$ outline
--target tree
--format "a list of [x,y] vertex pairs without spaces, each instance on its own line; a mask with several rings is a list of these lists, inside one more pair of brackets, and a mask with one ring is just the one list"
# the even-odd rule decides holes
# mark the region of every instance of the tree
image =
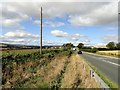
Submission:
[[110,42],[105,46],[108,47],[110,49],[115,49],[115,43],[114,42]]
[[71,43],[66,43],[68,44],[63,44],[63,47],[69,49],[73,48],[75,46]]
[[83,43],[79,43],[77,47],[80,49],[85,45]]
[[120,49],[120,43],[117,43],[116,46],[119,51]]

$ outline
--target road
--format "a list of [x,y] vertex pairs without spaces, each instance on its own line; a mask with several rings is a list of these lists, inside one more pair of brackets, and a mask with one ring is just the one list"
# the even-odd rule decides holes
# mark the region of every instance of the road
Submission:
[[120,83],[118,81],[118,72],[120,72],[120,64],[118,64],[118,59],[107,57],[97,55],[84,52],[82,53],[84,54],[81,54],[82,57],[93,65],[104,75],[109,79],[114,82],[120,86]]

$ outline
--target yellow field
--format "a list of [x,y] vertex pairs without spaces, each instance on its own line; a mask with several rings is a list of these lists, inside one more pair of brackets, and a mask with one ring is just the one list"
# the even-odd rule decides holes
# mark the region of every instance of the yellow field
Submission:
[[120,50],[112,50],[110,51],[98,51],[97,54],[110,56],[119,57],[120,57]]

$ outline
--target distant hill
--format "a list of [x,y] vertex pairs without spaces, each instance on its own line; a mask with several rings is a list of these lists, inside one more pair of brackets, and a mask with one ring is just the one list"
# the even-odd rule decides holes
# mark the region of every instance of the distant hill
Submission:
[[0,48],[3,49],[22,49],[35,48],[39,48],[39,46],[31,45],[24,45],[16,44],[12,44],[0,43]]
[[[34,45],[26,45],[16,44],[12,44],[0,43],[0,50],[7,49],[36,49],[40,48],[40,46]],[[47,45],[45,46],[41,46],[44,48],[58,47],[62,47],[57,45],[56,46],[54,45],[55,46],[50,45],[52,46]]]

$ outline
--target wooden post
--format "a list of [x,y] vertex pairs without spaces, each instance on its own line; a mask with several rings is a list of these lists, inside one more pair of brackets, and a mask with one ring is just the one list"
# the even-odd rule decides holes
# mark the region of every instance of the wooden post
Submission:
[[41,21],[40,19],[41,23],[40,28],[41,26],[40,33],[40,54],[42,54],[42,6],[41,9],[41,19],[40,17]]

